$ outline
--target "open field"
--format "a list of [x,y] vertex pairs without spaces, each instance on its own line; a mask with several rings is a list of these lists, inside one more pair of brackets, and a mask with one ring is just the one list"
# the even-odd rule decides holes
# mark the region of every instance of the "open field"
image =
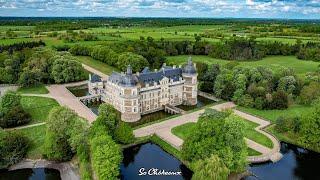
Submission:
[[[189,41],[194,41],[194,34],[203,35],[202,40],[209,42],[219,42],[223,38],[227,39],[235,35],[248,37],[253,36],[257,37],[257,41],[277,41],[285,43],[294,44],[296,43],[296,39],[300,39],[304,43],[309,42],[320,42],[320,37],[312,34],[304,33],[300,33],[299,35],[277,36],[273,35],[268,32],[256,32],[252,30],[252,27],[242,28],[244,27],[238,27],[232,24],[218,25],[187,25],[164,27],[145,27],[141,26],[125,27],[101,27],[78,30],[74,30],[75,33],[81,31],[92,34],[98,37],[98,41],[78,41],[77,43],[93,45],[110,41],[138,40],[141,37],[146,37],[150,36],[156,40],[162,40],[160,39],[180,41],[186,40]],[[48,37],[48,34],[54,31],[51,31],[41,31],[36,35],[32,32],[36,30],[35,26],[0,26],[0,45],[3,44],[7,45],[17,42],[36,40],[41,39],[49,46],[65,45],[63,44],[71,45],[75,43],[69,43],[54,37]],[[13,39],[7,39],[6,33],[9,29],[17,36]],[[55,31],[60,34],[66,33],[66,30]],[[1,39],[1,37],[6,37],[6,39]],[[33,39],[28,37],[33,36]]]
[[260,110],[252,108],[240,107],[236,107],[241,111],[243,111],[253,115],[258,116],[265,119],[270,121],[274,123],[277,119],[278,117],[283,116],[299,116],[306,113],[310,113],[312,109],[312,107],[310,106],[304,106],[295,104],[295,105],[290,106],[288,109],[282,110]]
[[46,121],[46,120],[51,109],[57,106],[59,106],[59,104],[53,99],[42,97],[36,97],[26,96],[22,96],[21,101],[22,107],[31,115],[32,119],[33,120],[29,123],[32,124],[42,122]]
[[[240,63],[239,66],[255,67],[262,66],[266,66],[274,70],[278,70],[282,67],[285,67],[294,69],[296,73],[300,75],[304,74],[308,72],[313,72],[317,70],[320,63],[317,62],[300,60],[293,56],[271,56],[267,57],[262,59],[263,60],[251,61],[236,61]],[[192,56],[193,61],[196,62],[201,62],[209,64],[218,64],[223,65],[233,61],[212,58],[208,56]],[[180,55],[182,56],[168,56],[166,62],[169,64],[177,64],[177,65],[186,63],[187,60],[189,56],[185,55]]]
[[31,127],[29,128],[14,130],[20,132],[26,136],[30,141],[30,146],[27,153],[26,157],[32,159],[40,159],[42,156],[42,150],[45,138],[46,130],[46,125],[40,125],[42,126]]

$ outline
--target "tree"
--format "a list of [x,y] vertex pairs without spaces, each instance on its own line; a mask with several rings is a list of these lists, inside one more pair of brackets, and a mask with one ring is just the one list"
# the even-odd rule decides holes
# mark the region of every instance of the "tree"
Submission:
[[269,103],[268,107],[271,109],[284,109],[288,108],[289,104],[289,102],[287,94],[283,91],[277,91],[272,94],[272,99],[271,103]]
[[99,179],[105,179],[114,180],[118,179],[119,173],[120,164],[122,160],[122,153],[120,147],[112,140],[111,136],[104,134],[102,134],[102,135],[94,137],[94,138],[90,140],[90,144],[92,163],[93,167],[98,178]]
[[228,179],[228,174],[229,176],[230,171],[225,165],[221,159],[216,155],[211,155],[211,157],[207,158],[206,159],[197,161],[194,165],[194,167],[193,169],[195,173],[193,174],[192,179],[195,180],[224,180]]
[[278,84],[278,88],[276,89],[286,92],[287,94],[291,94],[295,91],[297,82],[296,81],[296,80],[294,76],[286,76],[281,78],[280,79]]
[[121,54],[120,55],[118,59],[117,66],[121,71],[126,71],[128,65],[131,65],[134,72],[140,72],[144,67],[149,66],[149,64],[148,62],[143,56],[135,54],[130,52],[126,52]]
[[128,144],[134,141],[134,137],[132,128],[126,123],[122,122],[120,122],[114,133],[114,137],[116,141],[122,144]]
[[5,168],[18,162],[23,159],[27,152],[29,146],[29,142],[27,138],[21,134],[13,131],[5,131],[1,129],[0,130],[0,169]]
[[109,133],[111,133],[112,136],[113,134],[120,119],[119,120],[119,115],[117,111],[114,107],[106,103],[99,106],[99,115],[97,119],[98,123],[100,123],[108,129]]
[[21,96],[13,92],[8,92],[1,98],[0,105],[0,127],[13,127],[21,125],[29,122],[31,119],[30,115],[23,109],[20,102]]
[[312,103],[312,102],[320,96],[320,90],[319,92],[320,86],[320,84],[317,82],[312,82],[308,85],[303,87],[300,93],[299,100],[300,103],[303,104],[308,105]]
[[64,83],[78,81],[83,79],[86,78],[84,72],[84,70],[81,64],[75,60],[72,56],[68,55],[64,55],[60,56],[58,55],[53,58],[53,62],[51,75],[55,82],[58,83]]
[[245,141],[244,138],[244,125],[242,121],[237,117],[226,112],[218,112],[214,110],[208,110],[202,115],[201,115],[195,127],[196,131],[192,132],[185,140],[182,147],[182,157],[186,160],[190,161],[194,161],[203,160],[210,157],[212,154],[216,154],[224,163],[228,169],[232,172],[240,172],[244,170],[246,166],[246,158],[247,154]]
[[[200,84],[200,88],[202,91],[209,92],[213,92],[216,79],[220,72],[220,65],[218,64],[214,64],[210,66],[206,72],[205,71],[202,77],[200,75],[199,79],[202,83]],[[201,66],[200,67],[201,69]]]
[[48,117],[47,122],[47,127],[45,140],[44,147],[44,156],[49,159],[51,160],[64,161],[69,160],[72,158],[73,154],[71,147],[68,141],[70,137],[69,129],[71,128],[74,123],[74,121],[77,117],[75,113],[71,110],[65,107],[56,107],[51,110]]
[[315,149],[319,150],[320,144],[320,102],[319,100],[315,102],[312,112],[302,116],[301,121],[301,127],[299,141],[300,142],[306,147],[308,148]]

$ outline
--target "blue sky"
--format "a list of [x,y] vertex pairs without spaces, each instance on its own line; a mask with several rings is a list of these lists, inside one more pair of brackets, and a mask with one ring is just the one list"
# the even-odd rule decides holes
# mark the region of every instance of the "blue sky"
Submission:
[[301,19],[320,19],[320,0],[0,0],[0,16],[107,16],[146,17],[204,17],[221,18],[225,17],[244,18],[268,18]]

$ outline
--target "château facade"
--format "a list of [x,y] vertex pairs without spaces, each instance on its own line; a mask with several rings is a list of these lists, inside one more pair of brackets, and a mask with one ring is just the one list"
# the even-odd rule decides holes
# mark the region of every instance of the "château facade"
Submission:
[[102,81],[100,77],[96,75],[90,76],[88,87],[89,87],[89,93],[93,95],[101,95],[101,100],[114,106],[121,114],[121,120],[128,122],[134,122],[139,120],[142,115],[162,110],[168,105],[172,106],[185,105],[197,105],[197,77],[196,64],[193,64],[190,56],[186,65],[177,67],[173,66],[174,67],[163,65],[161,69],[152,71],[147,67],[144,68],[142,72],[133,73],[131,66],[128,66],[126,73],[121,73],[113,72],[106,81]]

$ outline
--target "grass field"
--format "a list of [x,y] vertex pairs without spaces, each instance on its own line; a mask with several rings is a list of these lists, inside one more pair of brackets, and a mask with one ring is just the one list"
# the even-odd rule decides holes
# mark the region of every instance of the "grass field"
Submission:
[[30,142],[30,146],[27,153],[26,158],[35,159],[40,159],[42,156],[42,150],[45,138],[46,130],[46,125],[42,125],[40,126],[32,127],[30,128],[14,130],[23,133],[25,136],[29,138]]
[[[286,67],[294,69],[296,73],[301,75],[306,73],[309,72],[313,72],[317,70],[320,63],[317,62],[300,60],[293,56],[270,56],[268,57],[261,59],[263,60],[251,61],[237,61],[241,64],[239,66],[247,67],[251,67],[266,66],[274,70],[278,70],[282,67]],[[192,58],[194,62],[201,62],[209,64],[218,64],[223,65],[233,61],[212,58],[208,56],[197,56],[193,55]],[[169,64],[174,64],[178,65],[186,63],[189,56],[185,55],[180,55],[182,56],[171,56],[167,57],[167,61],[165,61]]]
[[310,106],[304,106],[295,104],[295,105],[290,106],[288,109],[282,110],[260,110],[252,108],[238,107],[236,108],[242,111],[250,113],[250,114],[258,116],[270,121],[274,123],[277,119],[278,117],[283,116],[299,116],[306,113],[310,113],[312,109],[312,107]]
[[107,65],[107,64],[100,61],[95,60],[92,58],[88,56],[76,56],[76,60],[80,62],[96,69],[108,75],[109,75],[114,71],[120,71],[114,67]]
[[21,101],[22,107],[31,115],[32,119],[31,124],[42,122],[43,122],[46,120],[51,109],[57,106],[59,106],[59,104],[53,99],[42,97],[36,97],[26,96],[22,96]]
[[18,93],[23,94],[48,94],[49,91],[46,89],[45,85],[38,85],[40,86],[26,87],[22,87],[17,90]]

